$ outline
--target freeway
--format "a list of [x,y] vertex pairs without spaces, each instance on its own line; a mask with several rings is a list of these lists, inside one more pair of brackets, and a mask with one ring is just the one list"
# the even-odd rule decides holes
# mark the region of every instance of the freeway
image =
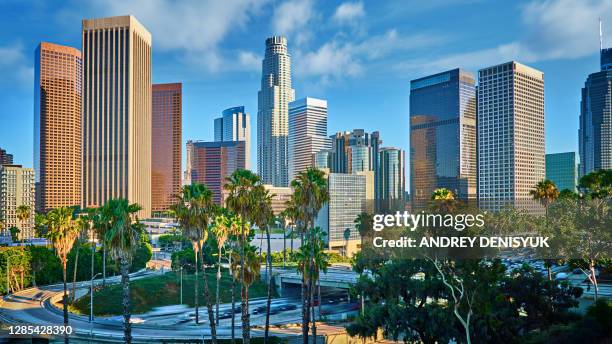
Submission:
[[[200,307],[200,324],[196,325],[194,321],[194,309],[183,305],[161,307],[149,313],[132,315],[132,332],[135,343],[170,340],[198,340],[210,337],[207,312],[205,307]],[[61,299],[63,288],[62,284],[49,286],[29,288],[5,297],[0,306],[0,322],[9,325],[63,325],[62,311],[54,303]],[[70,323],[74,332],[71,336],[76,339],[86,340],[93,339],[97,341],[110,340],[122,343],[123,329],[122,316],[106,317],[97,317],[90,323],[88,317],[70,313]],[[291,326],[301,321],[301,308],[298,298],[285,297],[274,299],[271,308],[271,324],[276,325],[270,328],[271,335],[284,337],[296,334],[295,326]],[[321,313],[327,317],[331,314],[348,312],[355,308],[344,297],[347,293],[327,291],[323,298],[325,303],[322,307]],[[263,328],[265,321],[265,298],[251,300],[249,307],[252,327],[251,333],[253,337],[263,336]],[[220,308],[220,325],[217,329],[218,338],[231,339],[231,304],[223,304]],[[235,333],[238,338],[241,334],[240,311],[237,307],[235,317]],[[77,293],[84,294],[88,290],[90,282],[77,283]],[[132,274],[132,279],[145,278],[157,272],[142,272]],[[107,278],[107,282],[119,282],[118,278]],[[96,280],[96,284],[100,284],[102,280]],[[239,299],[236,305],[240,306]]]

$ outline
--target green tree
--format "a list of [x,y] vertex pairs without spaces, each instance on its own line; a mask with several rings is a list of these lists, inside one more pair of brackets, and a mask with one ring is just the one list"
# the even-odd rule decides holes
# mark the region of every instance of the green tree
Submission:
[[13,242],[17,242],[19,239],[19,234],[21,231],[18,227],[12,226],[14,227],[9,228],[10,236],[11,234],[11,239]]
[[[62,207],[52,210],[47,214],[48,228],[47,238],[51,242],[62,265],[63,279],[63,288],[64,290],[62,304],[63,302],[64,325],[68,327],[68,307],[67,284],[67,257],[73,246],[78,235],[79,230],[73,218],[73,209],[68,207]],[[65,338],[65,343],[68,343],[68,336],[66,333]]]
[[129,271],[135,251],[139,246],[143,229],[138,220],[135,214],[142,209],[138,204],[131,204],[125,199],[109,199],[104,206],[108,212],[109,218],[109,226],[104,238],[112,258],[119,263],[120,267],[123,296],[122,302],[123,308],[124,336],[125,343],[130,344],[132,340],[130,320],[131,316],[129,276]]
[[214,234],[217,244],[218,254],[218,258],[216,280],[216,324],[219,325],[220,290],[221,270],[221,264],[222,254],[223,248],[230,234],[230,230],[231,226],[230,219],[221,210],[220,214],[215,217],[214,224],[212,228],[212,233]]
[[537,183],[532,190],[528,191],[534,200],[539,201],[541,205],[545,208],[547,213],[549,205],[553,202],[559,197],[560,193],[555,184],[555,183],[550,180],[546,179]]
[[25,222],[30,218],[32,210],[30,206],[24,204],[17,206],[16,212],[17,218],[19,219],[22,229],[21,227],[22,230],[24,226],[24,222]]
[[365,212],[361,212],[354,221],[355,227],[360,234],[361,242],[361,248],[365,247],[364,246],[364,239],[367,235],[371,233],[373,226],[373,215],[369,213]]

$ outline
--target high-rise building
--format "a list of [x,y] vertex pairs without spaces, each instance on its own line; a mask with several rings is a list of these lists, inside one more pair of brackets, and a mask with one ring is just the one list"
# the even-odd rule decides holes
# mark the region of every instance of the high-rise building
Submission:
[[171,83],[169,84],[152,84],[152,126],[151,139],[152,143],[151,150],[151,208],[154,213],[168,210],[175,201],[175,196],[179,194],[181,187],[182,139],[182,83]]
[[295,92],[292,87],[291,76],[291,60],[287,47],[287,38],[280,36],[276,36],[266,39],[266,45],[265,56],[262,63],[262,69],[261,88],[258,95],[257,136],[258,142],[257,146],[258,172],[264,183],[276,186],[288,186],[289,181],[288,172],[288,113],[289,103],[295,99]]
[[394,210],[403,210],[405,202],[405,154],[403,150],[391,147],[380,148],[379,167],[379,179],[376,199],[378,199],[380,205],[379,209],[389,211]]
[[479,70],[478,103],[478,200],[481,208],[495,210],[507,204],[533,212],[541,212],[539,204],[533,200],[529,193],[537,183],[545,178],[544,103],[544,76],[542,72],[514,61]]
[[381,143],[379,132],[368,133],[361,129],[355,129],[351,132],[339,132],[334,135],[330,136],[332,142],[331,171],[334,173],[352,173],[362,171],[375,171],[375,175],[378,165],[378,155]]
[[272,196],[271,203],[273,213],[278,216],[280,214],[287,208],[287,203],[291,198],[293,194],[293,189],[290,187],[275,187],[268,184],[263,184],[264,188],[269,191]]
[[224,201],[223,186],[226,177],[230,176],[236,169],[245,169],[245,141],[221,141],[215,142],[187,141],[187,172],[191,182],[195,182],[204,184],[213,192],[213,199],[215,203],[220,204]]
[[221,141],[245,141],[246,157],[246,168],[250,169],[250,146],[251,142],[250,135],[250,118],[249,114],[245,112],[244,106],[240,106],[229,108],[223,111],[221,117],[215,119],[214,124],[214,141],[218,142]]
[[[30,168],[24,168],[20,165],[0,165],[0,221],[3,222],[2,237],[10,237],[10,228],[15,227],[19,228],[18,238],[21,240],[35,237],[34,223],[35,211],[35,179],[34,170]],[[18,213],[17,209],[23,205],[27,206],[29,211],[29,216],[22,221],[18,217]]]
[[142,218],[149,217],[151,212],[151,132],[152,128],[151,67],[151,34],[132,16],[117,17],[83,20],[82,34],[83,72],[83,125],[84,129],[83,152],[83,205],[87,207],[101,206],[110,198],[124,198],[133,203],[138,203],[143,209],[138,215]]
[[325,100],[307,97],[302,99],[297,100],[289,104],[289,129],[288,142],[289,176],[290,180],[294,180],[298,173],[304,171],[309,167],[313,166],[313,156],[323,150],[328,150],[330,147],[330,141],[327,135],[327,101]]
[[550,180],[555,183],[556,187],[560,191],[564,190],[577,191],[577,161],[575,152],[565,152],[561,153],[546,154],[545,158],[546,172],[546,179]]
[[7,152],[7,151],[1,148],[0,149],[0,165],[9,164],[13,164],[13,155],[8,153]]
[[322,150],[314,154],[312,163],[314,167],[329,172],[331,171],[331,167],[332,151],[330,150]]
[[446,188],[452,191],[457,199],[476,199],[476,89],[473,74],[459,69],[455,69],[410,81],[410,192],[416,207],[426,206],[436,188]]
[[34,104],[34,166],[36,181],[36,209],[44,212],[56,207],[80,205],[82,188],[82,65],[81,51],[74,48],[50,43],[41,42],[35,52]]
[[583,176],[591,172],[602,169],[612,169],[612,109],[610,104],[612,104],[612,48],[600,50],[600,71],[589,75],[582,90],[581,109],[579,121],[579,145],[580,167],[579,175]]
[[[319,227],[327,234],[326,238],[328,249],[343,253],[349,257],[359,250],[359,247],[361,238],[355,226],[355,218],[365,209],[366,197],[366,176],[358,174],[338,173],[331,173],[328,177],[328,183],[329,201],[322,207],[317,216],[314,225]],[[349,239],[345,241],[345,232],[347,232]]]

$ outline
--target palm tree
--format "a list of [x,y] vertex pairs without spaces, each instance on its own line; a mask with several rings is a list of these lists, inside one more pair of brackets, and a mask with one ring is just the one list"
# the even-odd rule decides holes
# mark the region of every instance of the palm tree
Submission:
[[73,210],[73,218],[79,232],[77,238],[75,242],[76,250],[74,267],[73,272],[73,280],[71,296],[72,298],[71,302],[74,303],[75,299],[76,289],[76,283],[78,266],[79,258],[81,243],[82,236],[88,232],[89,228],[89,221],[87,217],[87,213],[82,211],[75,207]]
[[219,325],[219,317],[220,295],[221,264],[222,252],[224,246],[229,236],[231,223],[229,218],[225,214],[221,213],[221,214],[215,217],[215,222],[212,231],[215,237],[217,242],[218,254],[218,262],[216,280],[216,324]]
[[361,212],[354,221],[355,227],[359,233],[361,240],[361,246],[363,249],[364,237],[371,232],[373,225],[373,215],[369,213],[365,212]]
[[[254,196],[255,190],[260,184],[260,177],[248,170],[242,169],[238,169],[230,176],[226,178],[226,183],[223,188],[229,192],[226,202],[227,207],[238,215],[241,223],[240,244],[240,261],[245,261],[247,228],[246,221],[253,222],[253,216],[254,210],[257,206]],[[249,302],[248,297],[248,287],[245,280],[246,273],[244,270],[246,264],[240,264],[241,273],[239,274],[241,282],[241,315],[243,344],[249,344],[250,340],[250,323],[248,306]]]
[[273,195],[261,185],[255,189],[254,199],[259,206],[256,209],[254,216],[255,224],[261,229],[266,232],[267,244],[266,262],[268,286],[267,295],[267,300],[266,315],[264,337],[264,344],[268,343],[270,313],[272,290],[272,270],[271,251],[270,228],[270,222],[274,219],[274,215],[271,204]]
[[[236,280],[236,276],[233,272],[232,267],[232,257],[236,244],[239,244],[239,238],[241,237],[242,225],[242,221],[238,216],[232,215],[229,220],[230,220],[229,232],[231,241],[230,242],[228,255],[229,265],[228,269],[230,274],[232,278],[231,285],[231,343],[235,344],[235,300]],[[247,228],[247,233],[251,230]]]
[[559,197],[560,193],[555,184],[555,183],[547,179],[541,181],[537,183],[533,189],[529,191],[530,194],[534,200],[539,201],[541,205],[545,208],[546,214],[548,213],[548,206],[553,202]]
[[208,237],[209,226],[214,206],[212,199],[212,193],[204,184],[196,183],[191,183],[193,184],[184,186],[182,195],[173,210],[176,214],[183,231],[183,235],[192,241],[196,260],[195,306],[196,310],[196,323],[199,323],[198,300],[199,287],[198,278],[198,265],[201,264],[204,287],[204,295],[209,317],[212,341],[216,344],[216,327],[205,267],[203,255],[203,245],[206,241]]
[[16,208],[16,213],[17,217],[19,220],[22,227],[21,230],[23,230],[24,224],[24,222],[28,220],[30,218],[31,214],[31,210],[32,210],[30,206],[23,204]]
[[[261,270],[261,263],[260,259],[256,253],[254,247],[250,245],[239,253],[232,252],[231,264],[232,274],[238,278],[245,287],[241,289],[242,303],[242,314],[244,314],[244,309],[245,303],[244,300],[248,300],[248,289],[250,285],[259,279]],[[243,326],[243,336],[244,338],[245,330]],[[246,305],[248,308],[248,303]]]
[[131,317],[130,302],[129,271],[134,252],[139,246],[143,229],[137,218],[135,218],[135,214],[142,209],[140,205],[136,204],[131,204],[125,199],[111,199],[103,206],[107,209],[109,216],[109,227],[104,239],[108,246],[109,252],[111,256],[114,260],[119,262],[121,274],[121,280],[123,292],[123,302],[124,342],[130,344],[132,340],[130,317]]
[[[292,196],[297,209],[300,214],[299,216],[304,222],[304,228],[306,231],[313,226],[315,218],[319,211],[329,199],[329,195],[327,187],[327,182],[324,172],[315,168],[310,168],[299,173],[296,178],[290,183],[294,191]],[[308,344],[308,339],[309,311],[312,304],[307,301],[314,299],[314,288],[312,279],[307,286],[306,281],[303,276],[303,312],[302,331],[304,344]],[[311,246],[310,263],[310,270],[313,271],[314,246]],[[313,321],[312,327],[313,339],[316,344],[316,323]],[[304,276],[304,270],[301,275]]]
[[[68,207],[62,207],[49,211],[47,219],[49,229],[47,234],[47,238],[51,242],[62,265],[63,273],[63,286],[64,290],[63,299],[63,307],[64,325],[68,327],[68,308],[67,285],[67,265],[68,255],[73,246],[78,234],[78,228],[73,219],[73,209]],[[65,343],[68,343],[68,336],[66,333],[65,338]]]
[[[110,227],[110,218],[109,207],[103,206],[92,211],[91,209],[92,221],[94,232],[99,241],[102,246],[102,279],[103,277],[102,285],[105,286],[106,282],[106,256],[107,246],[105,241],[106,235]],[[92,249],[95,254],[95,244]]]

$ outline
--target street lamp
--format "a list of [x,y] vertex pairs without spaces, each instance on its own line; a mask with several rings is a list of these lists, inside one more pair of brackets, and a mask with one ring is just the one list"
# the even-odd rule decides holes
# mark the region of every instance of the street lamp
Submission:
[[100,273],[96,273],[91,279],[90,294],[90,313],[89,322],[93,322],[93,309],[94,291],[94,280],[98,275],[99,277]]

